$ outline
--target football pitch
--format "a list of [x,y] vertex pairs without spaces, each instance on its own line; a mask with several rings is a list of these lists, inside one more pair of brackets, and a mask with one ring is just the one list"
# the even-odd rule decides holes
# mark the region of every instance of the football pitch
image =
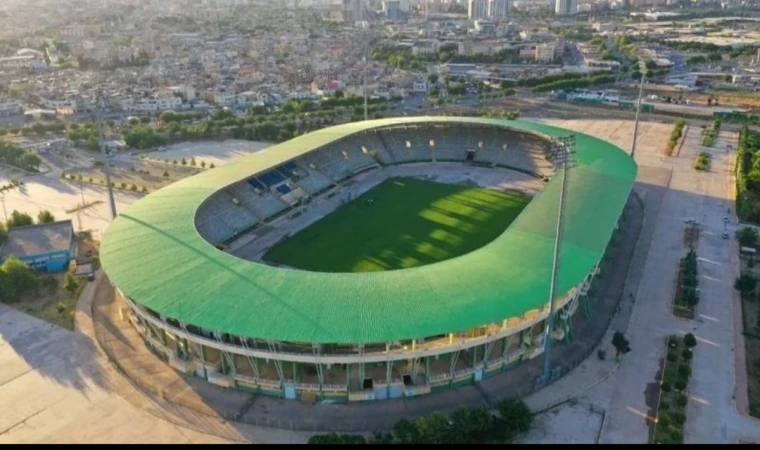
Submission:
[[444,184],[412,178],[391,178],[301,231],[279,243],[263,255],[266,261],[305,270],[325,272],[362,272],[404,269],[438,262],[468,253],[489,243],[502,233],[530,201],[530,197],[521,194],[500,192],[474,187]]

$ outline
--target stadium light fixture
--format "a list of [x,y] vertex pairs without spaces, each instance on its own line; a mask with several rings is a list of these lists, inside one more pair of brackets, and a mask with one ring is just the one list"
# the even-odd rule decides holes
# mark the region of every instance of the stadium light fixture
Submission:
[[430,147],[435,147],[435,142],[432,138],[429,142]]
[[548,383],[552,379],[551,356],[552,335],[555,325],[555,311],[557,292],[557,285],[560,266],[560,257],[565,206],[568,174],[569,169],[573,166],[575,150],[575,135],[570,135],[553,139],[549,158],[561,177],[561,187],[558,205],[558,213],[549,295],[549,313],[547,319],[547,332],[544,338],[544,365],[541,380],[542,384]]

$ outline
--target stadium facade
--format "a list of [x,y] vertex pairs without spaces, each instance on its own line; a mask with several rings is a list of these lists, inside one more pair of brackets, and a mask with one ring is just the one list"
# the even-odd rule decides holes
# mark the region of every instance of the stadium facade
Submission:
[[[375,120],[341,125],[316,131],[170,185],[133,204],[116,219],[105,235],[101,250],[103,268],[128,306],[122,310],[153,351],[179,371],[195,374],[217,385],[290,399],[356,401],[416,396],[482,380],[542,354],[545,339],[563,340],[571,333],[570,318],[581,307],[587,307],[587,293],[634,184],[637,168],[631,158],[618,147],[590,136],[528,121],[443,117],[419,117]],[[515,169],[547,180],[544,188],[496,241],[463,256],[412,269],[363,273],[322,273],[274,267],[234,256],[234,243],[300,214],[314,199],[333,195],[356,174],[398,164],[447,161]],[[548,330],[549,296],[561,181],[555,176],[549,153],[571,134],[575,141],[575,166],[567,172],[565,218],[557,291],[555,330]]]

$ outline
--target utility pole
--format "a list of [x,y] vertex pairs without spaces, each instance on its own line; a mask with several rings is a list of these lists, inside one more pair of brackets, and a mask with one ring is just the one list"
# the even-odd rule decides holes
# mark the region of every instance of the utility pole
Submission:
[[101,92],[98,92],[98,100],[99,104],[96,110],[97,122],[99,134],[100,148],[103,167],[106,178],[106,183],[109,200],[110,210],[112,219],[115,219],[117,214],[116,210],[110,173],[110,163],[105,148],[104,136],[102,120],[102,114],[105,108],[104,100]]
[[547,332],[544,343],[544,354],[543,381],[544,385],[551,380],[551,357],[552,335],[555,323],[555,301],[560,265],[560,256],[566,198],[568,172],[572,165],[572,160],[575,144],[573,135],[555,140],[551,153],[552,161],[559,172],[561,177],[561,187],[558,208],[558,212],[550,287],[550,306],[547,321]]
[[634,129],[632,141],[631,153],[631,157],[633,160],[635,153],[637,141],[637,137],[639,122],[639,116],[641,108],[642,102],[643,90],[644,82],[646,71],[646,67],[644,63],[640,61],[640,68],[639,68],[641,76],[639,90],[635,119]]

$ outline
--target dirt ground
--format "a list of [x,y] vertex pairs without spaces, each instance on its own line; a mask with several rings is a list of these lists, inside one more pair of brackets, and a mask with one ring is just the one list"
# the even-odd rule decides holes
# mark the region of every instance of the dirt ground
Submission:
[[[155,161],[139,160],[127,166],[121,166],[111,167],[111,179],[118,188],[129,189],[134,185],[138,191],[142,191],[144,186],[149,192],[162,188],[167,185],[200,172],[201,168]],[[81,175],[83,182],[99,185],[104,185],[105,183],[101,168],[93,166],[89,168],[80,168],[69,173],[77,176]]]

